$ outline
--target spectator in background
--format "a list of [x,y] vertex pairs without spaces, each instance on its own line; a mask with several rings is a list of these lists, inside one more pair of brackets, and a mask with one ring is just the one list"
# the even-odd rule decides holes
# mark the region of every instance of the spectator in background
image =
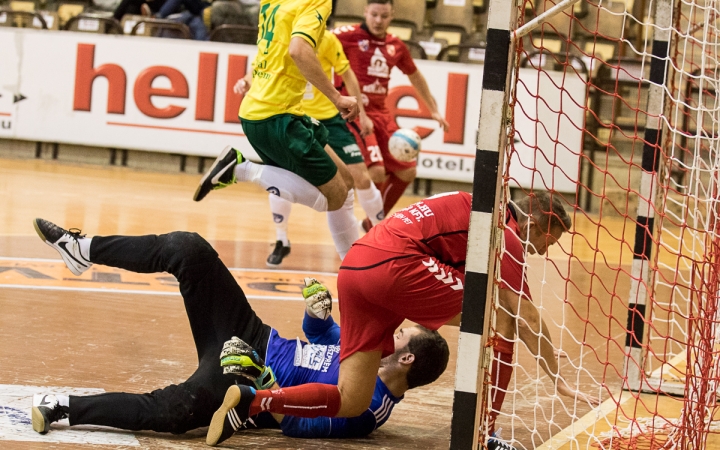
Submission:
[[200,40],[207,40],[209,36],[208,31],[203,21],[203,10],[210,4],[201,0],[122,0],[112,15],[116,20],[121,21],[123,16],[127,14],[141,15],[163,19],[167,19],[186,24],[190,28],[193,39]]

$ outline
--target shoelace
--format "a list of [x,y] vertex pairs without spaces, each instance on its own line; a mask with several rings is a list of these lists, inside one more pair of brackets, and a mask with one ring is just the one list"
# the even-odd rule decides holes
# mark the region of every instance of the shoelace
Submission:
[[82,232],[80,229],[76,228],[71,228],[67,230],[70,235],[77,239],[78,238],[82,238],[86,237],[86,234],[81,234]]

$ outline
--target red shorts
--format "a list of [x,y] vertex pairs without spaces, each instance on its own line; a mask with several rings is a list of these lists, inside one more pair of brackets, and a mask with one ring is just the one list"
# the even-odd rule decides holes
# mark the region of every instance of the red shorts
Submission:
[[435,331],[462,311],[464,273],[441,263],[428,255],[395,253],[355,244],[344,259],[339,271],[337,284],[341,319],[341,360],[357,352],[381,350],[383,358],[395,352],[393,335],[405,318]]
[[385,111],[373,111],[369,110],[365,112],[372,121],[374,126],[374,133],[363,138],[359,134],[359,118],[354,122],[355,126],[348,127],[353,134],[360,148],[367,167],[375,165],[384,165],[386,173],[392,173],[406,169],[411,168],[416,166],[416,160],[408,162],[397,161],[389,152],[388,142],[393,133],[399,129],[394,119]]

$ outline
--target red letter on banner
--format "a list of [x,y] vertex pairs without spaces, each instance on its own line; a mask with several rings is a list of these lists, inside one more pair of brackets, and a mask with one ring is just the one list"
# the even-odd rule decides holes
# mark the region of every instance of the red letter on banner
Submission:
[[[415,89],[411,86],[399,86],[390,89],[385,101],[391,117],[397,122],[398,116],[428,119],[432,119],[431,112],[424,103],[417,95]],[[418,105],[418,109],[406,109],[398,107],[400,100],[407,96],[414,98]],[[414,127],[415,130],[422,139],[428,136],[435,130],[430,128],[420,127]]]
[[448,131],[444,135],[444,143],[460,144],[464,143],[465,120],[467,101],[468,74],[448,73],[448,83],[446,99],[446,112],[445,117],[450,126]]
[[227,77],[225,103],[225,110],[224,119],[225,123],[240,123],[238,116],[239,109],[243,96],[234,93],[233,88],[236,82],[245,76],[247,69],[247,56],[241,55],[229,55]]
[[[180,71],[171,67],[163,66],[153,66],[142,71],[139,75],[134,86],[134,97],[136,105],[141,112],[150,117],[167,119],[177,117],[187,108],[174,105],[170,105],[161,109],[155,107],[152,103],[152,96],[160,96],[180,98],[188,98],[189,96],[187,81]],[[170,81],[171,85],[170,89],[158,88],[153,88],[152,84],[155,79],[161,76],[167,77]]]
[[217,70],[218,54],[210,53],[200,53],[199,64],[195,120],[214,121],[214,116]]
[[94,80],[101,76],[106,78],[108,82],[108,93],[107,112],[115,114],[125,114],[126,75],[124,70],[116,64],[105,64],[96,68],[94,66],[94,58],[95,44],[78,44],[76,66],[73,110],[80,111],[90,111],[92,102],[92,91]]

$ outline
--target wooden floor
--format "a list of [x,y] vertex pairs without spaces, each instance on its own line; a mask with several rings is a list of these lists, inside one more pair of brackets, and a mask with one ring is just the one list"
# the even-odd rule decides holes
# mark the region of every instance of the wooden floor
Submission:
[[[213,244],[228,267],[247,270],[232,270],[260,317],[287,337],[302,336],[301,323],[304,307],[298,289],[304,275],[318,276],[334,287],[339,262],[327,228],[325,215],[300,206],[294,208],[290,228],[292,251],[280,271],[266,270],[265,261],[275,236],[265,191],[247,183],[212,193],[201,204],[191,200],[199,175],[150,173],[121,168],[62,164],[49,161],[0,159],[0,293],[0,449],[87,448],[94,435],[103,435],[110,448],[134,445],[149,449],[204,448],[204,429],[180,436],[152,433],[127,433],[133,440],[112,439],[118,432],[102,433],[80,430],[70,443],[51,443],[68,430],[30,435],[36,442],[7,441],[8,427],[21,426],[33,433],[26,419],[9,413],[30,405],[13,405],[8,393],[22,390],[20,386],[49,386],[36,392],[59,391],[68,388],[142,393],[184,380],[195,370],[197,362],[185,310],[176,289],[158,276],[136,275],[95,266],[81,277],[74,277],[63,265],[56,252],[37,239],[31,221],[38,216],[67,227],[76,227],[91,235],[163,233],[174,230],[196,230]],[[224,447],[289,448],[408,448],[443,449],[448,447],[457,336],[457,329],[445,327],[441,332],[450,342],[452,357],[448,370],[432,388],[421,388],[408,393],[387,424],[367,439],[339,441],[285,439],[277,430],[248,432],[228,440]],[[402,198],[403,206],[418,199]],[[121,272],[115,279],[107,273]]]
[[[266,193],[254,185],[242,184],[210,194],[202,203],[191,201],[199,175],[146,172],[124,168],[69,164],[43,160],[0,160],[0,339],[0,449],[73,448],[205,448],[203,429],[180,436],[152,433],[124,433],[112,430],[63,429],[41,436],[31,431],[25,411],[29,409],[28,392],[71,392],[122,391],[142,393],[187,379],[197,365],[185,311],[171,279],[158,275],[138,275],[96,266],[81,277],[73,277],[53,250],[37,239],[31,222],[37,216],[67,228],[76,227],[91,235],[164,233],[175,230],[196,231],[211,242],[246,292],[259,316],[286,337],[302,336],[301,322],[304,306],[298,291],[303,276],[319,276],[333,288],[339,262],[328,231],[325,215],[296,205],[290,223],[291,253],[280,270],[267,270],[265,260],[275,239]],[[561,365],[565,374],[581,363],[580,387],[588,392],[600,393],[593,379],[613,384],[605,375],[609,362],[622,361],[622,345],[625,333],[621,319],[589,327],[589,322],[564,318],[571,312],[578,317],[602,317],[609,303],[587,300],[608,298],[604,282],[613,282],[613,292],[629,292],[629,278],[592,264],[593,272],[584,267],[599,254],[568,234],[548,253],[551,259],[571,250],[575,258],[544,274],[542,257],[529,257],[532,294],[543,293],[542,307],[555,341],[569,354]],[[247,432],[231,438],[224,447],[366,449],[448,449],[458,329],[444,326],[440,331],[449,341],[452,356],[447,370],[436,384],[408,392],[385,426],[364,440],[290,440],[274,430]],[[522,369],[516,370],[510,386],[514,393],[498,421],[505,437],[513,437],[519,450],[535,448],[592,410],[586,405],[573,405],[553,395],[546,377],[538,375],[537,366],[526,350],[518,348],[517,359]],[[627,252],[608,250],[603,253],[627,269]],[[577,229],[592,227],[590,218],[577,217]],[[598,247],[619,237],[598,236]],[[420,198],[403,197],[398,206],[402,207]],[[581,345],[575,345],[574,336],[584,336]],[[609,305],[624,306],[613,296]],[[573,273],[572,285],[562,282]],[[604,230],[614,230],[608,221]],[[565,286],[555,295],[555,286]]]

